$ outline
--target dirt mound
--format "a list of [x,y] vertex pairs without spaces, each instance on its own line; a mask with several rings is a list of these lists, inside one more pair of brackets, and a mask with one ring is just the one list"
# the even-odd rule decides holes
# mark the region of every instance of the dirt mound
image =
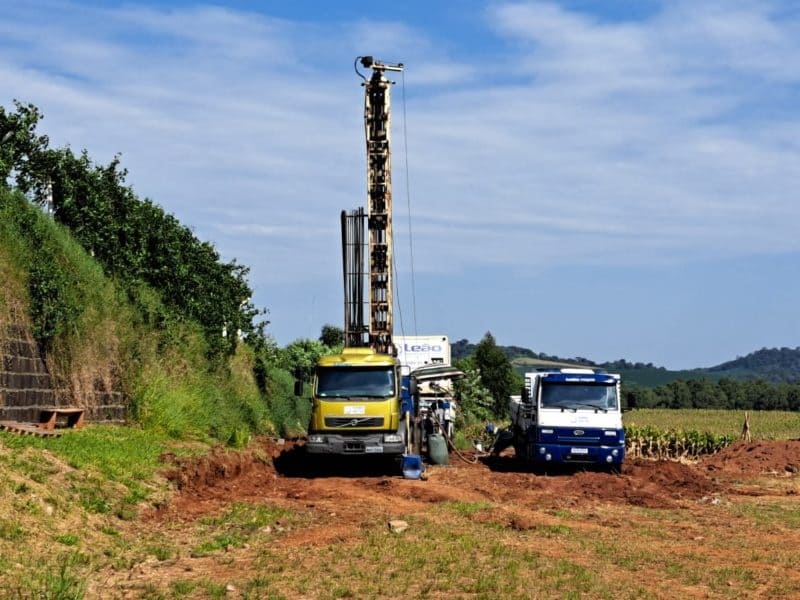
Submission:
[[757,440],[752,442],[739,441],[734,443],[717,453],[702,460],[700,465],[708,471],[742,475],[779,474],[794,474],[800,472],[800,440],[778,441]]
[[213,449],[209,454],[201,457],[179,458],[170,452],[161,456],[161,461],[173,466],[165,472],[166,478],[173,483],[180,490],[197,490],[216,485],[219,481],[233,478],[246,474],[254,468],[269,464],[269,458],[259,451],[253,451],[237,452],[218,447]]
[[545,491],[562,503],[571,504],[579,504],[582,499],[620,503],[651,508],[669,508],[677,506],[686,501],[695,501],[718,490],[719,486],[705,474],[688,465],[669,461],[649,461],[642,460],[626,463],[620,475],[589,471],[577,472],[568,476],[553,478],[544,487]]

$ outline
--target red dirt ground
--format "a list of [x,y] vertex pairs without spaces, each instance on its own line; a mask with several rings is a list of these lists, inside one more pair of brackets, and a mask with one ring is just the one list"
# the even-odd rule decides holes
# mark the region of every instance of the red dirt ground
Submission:
[[452,456],[449,467],[428,467],[428,482],[401,479],[384,463],[360,463],[343,471],[332,468],[311,472],[305,466],[301,443],[288,442],[280,447],[275,441],[262,439],[255,451],[240,453],[219,450],[199,460],[176,460],[174,456],[163,457],[172,466],[167,476],[179,489],[170,503],[150,518],[193,519],[235,501],[281,497],[297,501],[313,498],[317,501],[350,496],[355,500],[390,505],[406,499],[416,502],[463,501],[505,501],[536,495],[539,505],[554,507],[579,504],[589,500],[614,502],[654,508],[678,506],[683,501],[693,501],[723,490],[727,485],[717,474],[751,474],[795,472],[800,464],[800,441],[738,443],[696,464],[638,460],[626,462],[620,475],[589,471],[547,474],[522,469],[513,456],[487,457],[470,464]]
[[[475,515],[474,519],[496,523],[521,531],[556,522],[553,510],[585,512],[600,504],[687,510],[687,516],[696,513],[701,505],[724,496],[744,495],[740,480],[770,474],[795,474],[800,466],[800,441],[737,443],[715,455],[693,464],[665,461],[628,460],[619,474],[588,471],[545,473],[531,471],[515,459],[511,450],[504,456],[478,458],[468,464],[451,453],[449,466],[429,466],[426,481],[403,479],[397,467],[385,462],[348,461],[343,469],[328,465],[310,470],[300,441],[281,443],[262,438],[244,453],[219,449],[200,459],[180,459],[172,455],[162,456],[176,491],[166,504],[146,514],[131,527],[143,535],[157,532],[176,540],[204,517],[221,515],[233,502],[268,503],[310,516],[306,525],[283,532],[281,545],[287,552],[312,545],[352,541],[377,518],[385,520],[427,511],[428,507],[444,501],[491,503],[491,508]],[[104,575],[120,597],[136,597],[144,585],[156,581],[167,582],[186,577],[189,571],[224,580],[239,575],[244,558],[233,552],[229,564],[209,558],[181,559],[155,566],[145,563],[134,573],[108,571]],[[701,527],[686,523],[689,539],[704,539]],[[626,517],[621,516],[601,525],[624,527]],[[685,589],[689,596],[703,597],[705,590]],[[722,553],[719,561],[737,560]]]

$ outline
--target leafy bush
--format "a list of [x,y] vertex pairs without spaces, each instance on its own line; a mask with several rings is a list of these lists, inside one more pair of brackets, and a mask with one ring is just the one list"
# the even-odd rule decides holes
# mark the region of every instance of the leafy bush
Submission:
[[465,373],[464,378],[454,381],[454,388],[458,398],[460,398],[459,422],[456,428],[461,429],[465,424],[478,423],[483,423],[494,418],[493,408],[495,403],[491,393],[483,384],[479,372],[472,357],[457,362],[456,366]]
[[46,345],[58,335],[75,328],[80,312],[76,290],[63,266],[58,260],[62,253],[57,241],[54,224],[38,211],[27,203],[23,196],[0,189],[0,230],[5,240],[6,249],[12,253],[14,259],[27,273],[27,288],[33,332],[36,338]]
[[270,367],[267,373],[267,389],[268,407],[271,419],[280,434],[289,437],[300,435],[305,432],[311,415],[311,404],[306,394],[299,397],[294,395],[294,379],[291,373],[283,369]]

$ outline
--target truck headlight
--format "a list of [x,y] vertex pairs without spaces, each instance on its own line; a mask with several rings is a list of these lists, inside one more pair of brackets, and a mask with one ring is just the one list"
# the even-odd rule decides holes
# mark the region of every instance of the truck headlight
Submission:
[[388,443],[398,443],[403,441],[401,435],[394,433],[392,434],[385,434],[384,437],[384,441]]
[[309,435],[307,439],[307,443],[318,444],[325,443],[325,436],[321,435]]

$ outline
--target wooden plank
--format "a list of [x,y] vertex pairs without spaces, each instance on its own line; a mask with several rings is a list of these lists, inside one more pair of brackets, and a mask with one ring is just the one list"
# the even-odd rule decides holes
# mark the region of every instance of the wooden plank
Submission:
[[34,424],[24,423],[12,421],[0,421],[0,429],[15,433],[22,435],[29,435],[37,437],[59,437],[63,434],[60,431],[43,429]]

